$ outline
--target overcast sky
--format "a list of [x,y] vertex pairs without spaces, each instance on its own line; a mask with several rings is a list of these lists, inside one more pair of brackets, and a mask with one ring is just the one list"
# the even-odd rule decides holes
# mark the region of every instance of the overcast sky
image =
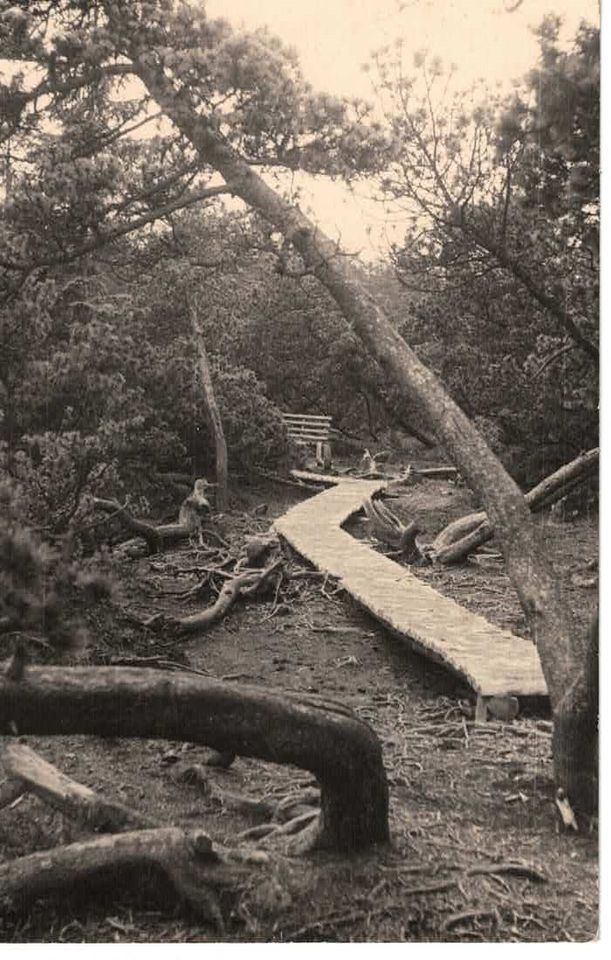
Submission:
[[[509,86],[512,80],[522,76],[535,64],[538,47],[530,28],[539,24],[547,13],[554,12],[564,18],[563,36],[570,39],[582,18],[597,23],[599,16],[598,0],[524,0],[515,12],[507,13],[516,0],[206,0],[208,15],[226,17],[234,26],[252,29],[264,25],[299,52],[304,74],[316,89],[339,95],[370,97],[370,80],[362,68],[374,51],[401,38],[408,63],[412,54],[424,49],[457,67],[457,85],[465,88],[481,77],[490,85]],[[387,233],[395,237],[397,225],[386,224],[382,209],[365,201],[356,202],[340,185],[318,182],[311,191],[311,207],[321,225],[335,236],[341,235],[344,246],[372,257]]]
[[533,65],[537,51],[537,44],[529,29],[550,12],[558,13],[565,22],[565,35],[570,36],[581,19],[598,20],[598,0],[524,0],[514,13],[506,13],[517,0],[206,0],[205,5],[210,16],[223,16],[236,26],[243,25],[249,29],[264,25],[298,50],[305,74],[315,87],[336,94],[369,94],[369,82],[361,67],[375,50],[401,36],[408,51],[426,48],[446,61],[456,63],[466,86],[480,76],[492,83],[519,77]]

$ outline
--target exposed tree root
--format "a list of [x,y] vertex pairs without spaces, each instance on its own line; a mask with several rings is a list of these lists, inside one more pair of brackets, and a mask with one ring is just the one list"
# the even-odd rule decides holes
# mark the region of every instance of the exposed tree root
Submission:
[[201,830],[166,827],[104,836],[35,853],[0,864],[0,902],[5,910],[24,913],[35,899],[61,897],[71,893],[93,895],[99,886],[119,889],[122,894],[130,889],[141,896],[142,888],[150,874],[166,877],[179,902],[222,931],[224,927],[221,901],[228,893],[234,897],[253,869],[214,850],[211,839]]
[[405,526],[387,506],[379,501],[374,501],[369,496],[363,503],[363,508],[368,519],[373,533],[377,539],[399,551],[403,559],[410,563],[423,563],[428,562],[416,541],[416,536],[420,532],[417,524],[413,522]]
[[211,779],[207,770],[201,765],[195,764],[179,769],[174,776],[179,781],[197,785],[208,798],[220,804],[223,808],[237,811],[262,822],[241,832],[236,839],[243,841],[258,840],[269,837],[275,841],[280,838],[292,837],[304,831],[309,845],[313,842],[313,835],[306,830],[315,822],[317,836],[319,833],[320,803],[320,790],[313,788],[307,788],[287,795],[278,800],[270,798],[256,799],[229,791]]
[[214,749],[302,767],[314,774],[320,785],[320,819],[315,840],[319,845],[342,850],[359,849],[388,840],[388,791],[380,744],[372,729],[340,703],[311,695],[302,697],[290,692],[280,693],[245,685],[234,686],[192,674],[124,667],[30,667],[19,681],[0,676],[0,730],[16,729],[20,734],[90,734],[105,736],[160,738],[206,744]]
[[129,531],[143,538],[152,553],[158,552],[166,547],[201,531],[201,519],[211,514],[211,506],[206,496],[206,492],[210,485],[203,477],[195,481],[193,490],[181,505],[177,523],[156,526],[136,518],[123,506],[116,501],[100,498],[93,498],[93,506],[104,512],[117,517]]
[[231,792],[226,790],[209,777],[209,773],[203,765],[193,764],[176,770],[175,779],[180,782],[196,785],[208,799],[215,801],[225,809],[231,809],[255,818],[266,820],[273,816],[275,809],[275,804],[265,799],[259,800]]
[[94,832],[116,833],[129,829],[158,826],[157,822],[121,804],[103,798],[90,789],[71,779],[41,757],[24,743],[8,741],[2,753],[3,766],[11,779],[22,787],[20,792],[29,792]]
[[205,610],[179,618],[169,617],[164,614],[156,614],[142,622],[145,626],[158,632],[169,632],[180,635],[203,632],[224,617],[240,596],[250,597],[265,589],[279,572],[283,559],[277,559],[264,569],[246,569],[225,582],[214,604]]

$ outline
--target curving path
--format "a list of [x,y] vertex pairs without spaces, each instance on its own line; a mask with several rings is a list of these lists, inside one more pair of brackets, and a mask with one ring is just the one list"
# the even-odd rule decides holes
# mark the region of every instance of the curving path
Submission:
[[490,699],[525,696],[546,696],[547,690],[536,648],[531,642],[491,624],[482,617],[467,610],[416,578],[409,570],[377,552],[342,529],[342,524],[360,508],[365,498],[384,488],[385,482],[333,478],[334,486],[295,506],[275,522],[275,529],[294,549],[319,569],[339,579],[343,588],[378,620],[421,653],[445,665],[466,680],[477,694],[476,720],[485,720]]

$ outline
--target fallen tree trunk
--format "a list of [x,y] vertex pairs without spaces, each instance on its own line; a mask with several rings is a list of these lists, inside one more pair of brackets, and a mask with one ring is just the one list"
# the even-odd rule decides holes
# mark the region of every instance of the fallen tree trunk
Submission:
[[129,531],[143,538],[147,544],[150,551],[154,553],[183,539],[187,539],[193,534],[199,532],[202,517],[211,513],[211,507],[204,491],[210,486],[203,477],[195,481],[192,493],[181,504],[177,523],[156,526],[136,518],[123,506],[116,501],[102,498],[93,498],[93,507],[106,513],[116,516]]
[[[435,561],[447,564],[458,562],[479,546],[491,539],[494,535],[494,528],[488,519],[485,510],[459,518],[451,523],[440,532],[431,545],[432,555]],[[551,505],[594,474],[598,470],[599,458],[599,448],[594,448],[559,469],[547,477],[529,491],[524,498],[532,512],[537,512]]]
[[130,829],[157,826],[156,822],[121,804],[106,799],[87,787],[71,779],[41,757],[25,744],[9,741],[2,752],[2,762],[6,772],[16,783],[21,785],[21,793],[28,791],[88,829],[97,832],[115,833]]
[[252,871],[239,864],[226,862],[213,849],[211,840],[203,831],[168,827],[106,836],[38,852],[0,864],[0,904],[22,914],[35,899],[64,896],[69,893],[85,893],[90,897],[94,886],[100,886],[123,891],[130,886],[141,898],[142,888],[150,878],[157,887],[159,875],[165,877],[180,902],[193,910],[204,919],[223,929],[223,922],[217,894],[229,890],[237,892],[239,885]]
[[316,697],[304,697],[288,692],[282,694],[247,686],[234,686],[195,675],[125,667],[30,667],[19,682],[0,677],[0,731],[17,729],[20,734],[90,734],[99,736],[161,738],[206,744],[218,750],[301,767],[314,773],[321,785],[321,814],[315,844],[345,850],[362,848],[388,839],[388,792],[380,744],[372,729],[341,704]]

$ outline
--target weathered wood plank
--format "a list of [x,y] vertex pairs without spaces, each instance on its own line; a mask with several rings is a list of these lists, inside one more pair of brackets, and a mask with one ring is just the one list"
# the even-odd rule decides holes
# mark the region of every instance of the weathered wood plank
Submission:
[[440,594],[403,567],[347,534],[340,526],[360,508],[363,500],[384,488],[384,481],[345,480],[293,508],[275,523],[277,532],[296,550],[321,570],[339,579],[343,588],[386,627],[420,652],[443,664],[465,679],[481,697],[547,695],[547,690],[536,648],[532,643],[494,625]]

